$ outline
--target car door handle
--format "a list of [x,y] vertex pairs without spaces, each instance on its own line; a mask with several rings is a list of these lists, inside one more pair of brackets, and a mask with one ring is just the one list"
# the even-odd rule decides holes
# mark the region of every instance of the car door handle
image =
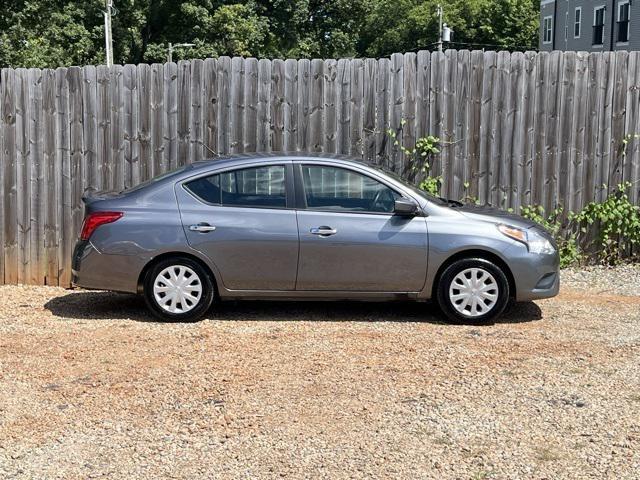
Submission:
[[204,233],[210,232],[216,230],[216,227],[208,224],[206,223],[200,223],[196,225],[190,225],[188,230],[192,231]]
[[315,227],[310,229],[310,233],[315,235],[324,236],[329,236],[337,234],[337,230],[327,226],[321,226],[319,227]]

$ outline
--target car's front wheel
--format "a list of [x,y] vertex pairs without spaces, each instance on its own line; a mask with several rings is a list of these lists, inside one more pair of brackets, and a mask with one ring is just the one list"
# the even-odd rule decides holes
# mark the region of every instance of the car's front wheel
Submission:
[[504,310],[508,303],[509,297],[509,281],[501,268],[488,260],[481,258],[467,258],[455,261],[444,270],[437,286],[437,301],[444,314],[451,320],[458,323],[470,323],[477,324],[490,322],[496,319]]
[[214,288],[211,278],[202,266],[197,262],[184,256],[162,260],[151,267],[146,276],[144,286],[144,297],[149,308],[154,315],[164,321],[179,322],[183,321],[187,322],[196,321],[204,315],[212,304],[214,297]]

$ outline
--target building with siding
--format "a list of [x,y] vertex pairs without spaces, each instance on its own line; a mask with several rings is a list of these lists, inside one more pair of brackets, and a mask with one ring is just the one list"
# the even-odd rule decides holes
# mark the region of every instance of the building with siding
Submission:
[[540,35],[539,46],[541,51],[561,50],[582,51],[640,50],[640,5],[639,0],[542,0],[540,16]]

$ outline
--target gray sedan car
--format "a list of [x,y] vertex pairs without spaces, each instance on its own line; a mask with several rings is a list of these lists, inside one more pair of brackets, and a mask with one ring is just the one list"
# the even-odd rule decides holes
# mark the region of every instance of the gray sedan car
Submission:
[[361,162],[335,156],[292,154],[243,155],[191,164],[123,192],[101,192],[85,195],[86,217],[73,257],[73,283],[83,288],[142,293],[151,312],[165,321],[190,321],[202,317],[214,302],[230,299],[436,300],[447,317],[456,322],[480,323],[493,320],[502,313],[510,298],[523,301],[555,296],[559,289],[559,254],[552,238],[542,227],[521,217],[488,207],[469,206],[431,196],[389,172]]

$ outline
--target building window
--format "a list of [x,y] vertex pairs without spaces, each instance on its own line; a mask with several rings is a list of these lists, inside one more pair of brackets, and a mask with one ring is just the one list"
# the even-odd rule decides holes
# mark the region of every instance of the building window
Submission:
[[629,32],[630,10],[630,6],[629,1],[625,1],[618,4],[617,38],[617,42],[624,43],[629,41]]
[[553,26],[552,21],[553,23],[552,16],[548,16],[543,18],[543,43],[545,44],[549,44],[552,42]]
[[605,14],[605,6],[601,6],[594,9],[593,37],[592,45],[603,45],[604,36]]
[[580,7],[576,7],[575,9],[574,24],[574,38],[580,38],[581,34],[581,30],[582,8]]

